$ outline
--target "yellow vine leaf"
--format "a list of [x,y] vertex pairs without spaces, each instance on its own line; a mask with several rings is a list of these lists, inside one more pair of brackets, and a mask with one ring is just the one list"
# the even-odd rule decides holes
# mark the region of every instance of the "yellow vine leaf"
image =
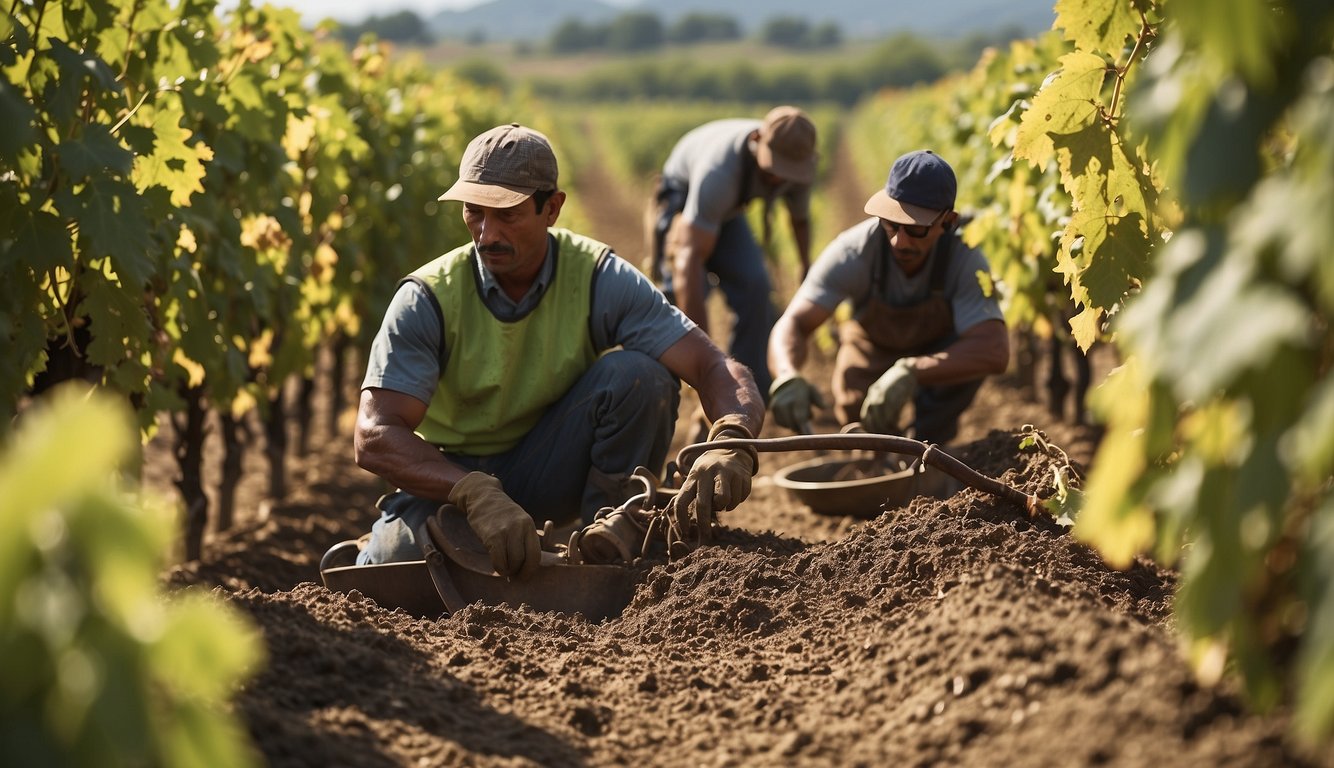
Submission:
[[1072,52],[1060,58],[1060,68],[1047,78],[1027,111],[1022,115],[1014,149],[1015,157],[1028,160],[1035,168],[1043,168],[1053,159],[1055,152],[1053,136],[1076,133],[1096,123],[1100,115],[1100,94],[1108,66],[1100,56],[1084,52]]
[[206,371],[204,366],[188,357],[181,347],[177,347],[173,353],[172,359],[174,363],[186,371],[188,375],[187,385],[192,388],[200,386],[204,381],[206,377]]
[[1082,311],[1069,320],[1069,326],[1074,339],[1081,350],[1088,351],[1101,335],[1102,311],[1094,307],[1085,307]]
[[248,364],[252,369],[263,369],[272,365],[273,360],[271,348],[274,334],[272,329],[264,329],[254,341],[249,351]]
[[1137,554],[1147,551],[1155,541],[1156,525],[1154,514],[1132,489],[1147,470],[1146,427],[1150,414],[1148,390],[1138,359],[1131,357],[1121,366],[1111,372],[1104,383],[1090,393],[1090,406],[1107,420],[1108,431],[1096,454],[1085,491],[1085,506],[1080,513],[1073,531],[1075,537],[1097,548],[1106,561],[1116,567],[1128,567]]
[[1054,27],[1062,30],[1064,37],[1081,50],[1101,51],[1116,57],[1122,52],[1128,38],[1137,34],[1141,26],[1141,19],[1131,0],[1120,0],[1114,3],[1103,0],[1057,0],[1054,6],[1056,21]]
[[185,115],[180,105],[159,103],[150,112],[155,139],[152,153],[136,156],[132,175],[136,188],[141,192],[152,186],[160,186],[170,190],[171,204],[182,207],[189,206],[192,194],[204,192],[202,182],[207,172],[205,164],[213,159],[213,150],[201,142],[191,140],[192,132],[181,125]]

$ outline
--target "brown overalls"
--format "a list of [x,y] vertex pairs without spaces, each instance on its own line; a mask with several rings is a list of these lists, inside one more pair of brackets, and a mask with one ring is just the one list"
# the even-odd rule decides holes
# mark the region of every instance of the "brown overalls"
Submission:
[[868,302],[851,318],[839,326],[839,343],[832,383],[837,418],[842,425],[859,421],[861,406],[870,386],[900,358],[928,353],[954,333],[951,305],[944,295],[945,272],[948,262],[950,237],[942,236],[936,243],[930,275],[929,296],[917,304],[901,307],[892,306],[880,297],[887,294],[886,285],[892,258],[887,236],[883,229],[877,229],[880,251],[874,258],[871,277],[872,291]]

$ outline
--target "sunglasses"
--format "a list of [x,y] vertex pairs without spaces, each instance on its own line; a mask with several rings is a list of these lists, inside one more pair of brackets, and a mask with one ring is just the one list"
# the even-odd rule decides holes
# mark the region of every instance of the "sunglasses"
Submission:
[[942,219],[946,211],[942,210],[931,222],[925,225],[905,224],[882,219],[882,224],[888,233],[895,234],[901,231],[908,236],[914,239],[920,239],[926,237],[934,225]]

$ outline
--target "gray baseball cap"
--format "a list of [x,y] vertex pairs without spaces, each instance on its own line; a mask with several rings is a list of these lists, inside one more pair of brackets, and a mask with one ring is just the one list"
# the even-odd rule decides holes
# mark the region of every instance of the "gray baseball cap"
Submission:
[[547,137],[541,133],[514,123],[491,128],[470,141],[460,161],[459,178],[439,199],[460,201],[488,207],[507,208],[520,204],[538,191],[557,189],[558,169],[556,157]]

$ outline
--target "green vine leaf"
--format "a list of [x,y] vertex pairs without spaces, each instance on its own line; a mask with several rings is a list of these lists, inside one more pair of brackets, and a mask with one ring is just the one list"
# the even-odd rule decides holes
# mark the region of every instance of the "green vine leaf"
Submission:
[[22,151],[33,144],[36,139],[35,121],[36,112],[8,80],[4,72],[0,70],[0,162],[6,165]]
[[146,213],[146,203],[135,188],[128,183],[102,177],[93,179],[75,192],[65,188],[57,193],[56,200],[61,213],[78,224],[79,247],[86,259],[112,257],[115,271],[124,285],[137,289],[145,284],[153,271],[154,263],[152,255],[155,251],[150,235],[152,224]]
[[109,171],[113,175],[124,176],[128,175],[134,162],[134,155],[121,144],[105,125],[91,124],[84,127],[81,136],[64,140],[55,148],[55,155],[59,164],[72,181],[78,183]]

